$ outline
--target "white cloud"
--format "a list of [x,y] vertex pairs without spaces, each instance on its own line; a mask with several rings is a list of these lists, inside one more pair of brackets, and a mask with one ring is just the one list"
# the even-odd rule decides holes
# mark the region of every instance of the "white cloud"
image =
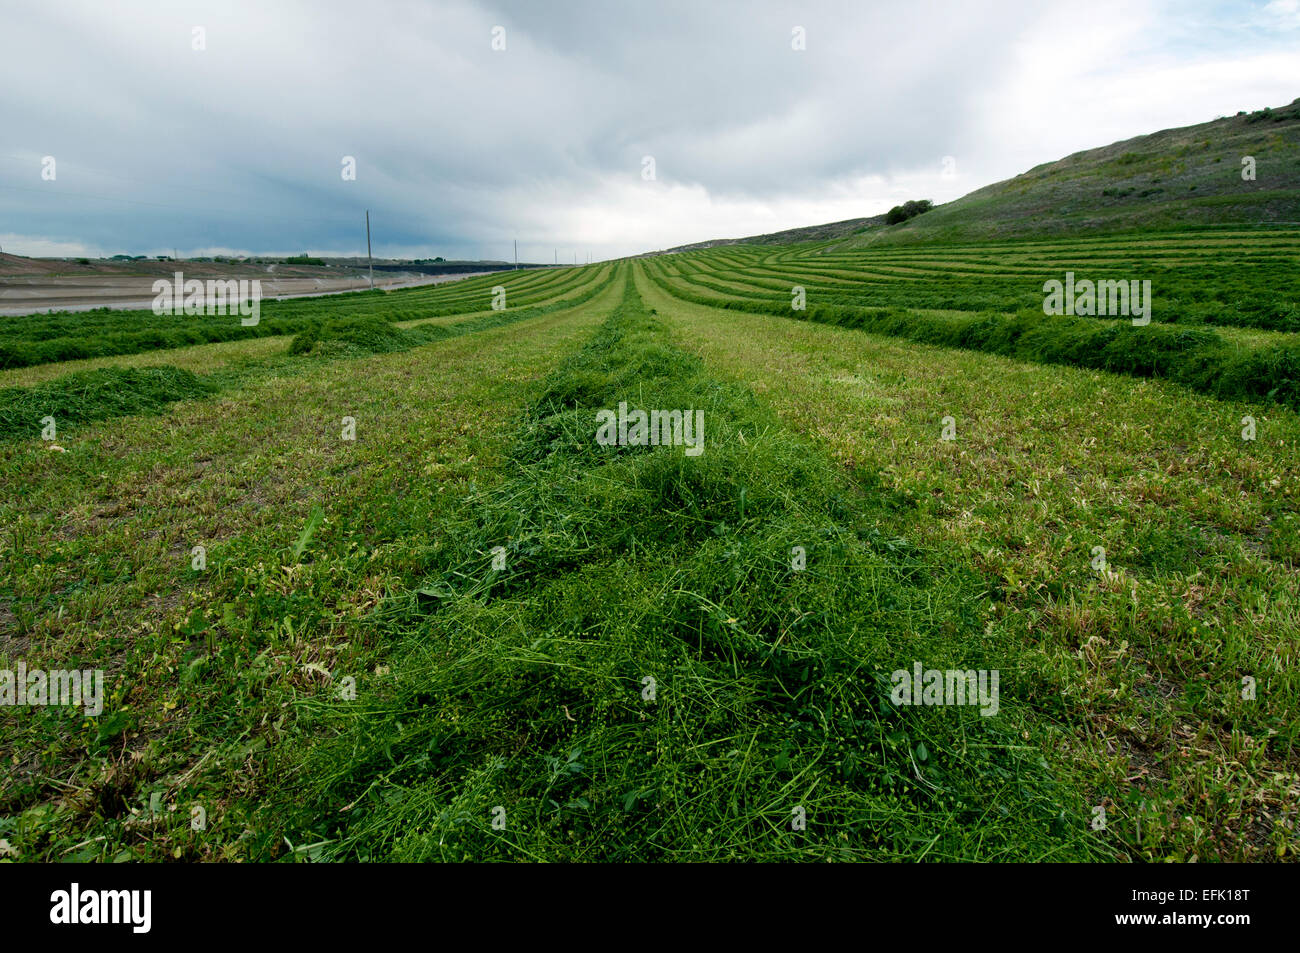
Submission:
[[1286,29],[1300,29],[1300,0],[1273,0],[1265,5],[1262,12],[1271,24]]

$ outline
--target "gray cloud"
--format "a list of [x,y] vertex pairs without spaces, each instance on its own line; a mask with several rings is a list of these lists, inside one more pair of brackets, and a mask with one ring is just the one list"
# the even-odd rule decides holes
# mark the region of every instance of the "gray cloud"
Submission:
[[[604,257],[701,239],[875,213],[907,196],[946,199],[1069,151],[1166,126],[1288,100],[1282,66],[1298,37],[1285,4],[1196,7],[1205,30],[1186,36],[1187,13],[1155,2],[1066,7],[1014,0],[992,3],[545,3],[406,2],[144,3],[113,5],[86,1],[6,10],[0,52],[5,144],[0,150],[0,238],[10,248],[83,247],[95,252],[225,249],[354,253],[364,248],[363,212],[371,208],[380,254],[507,257],[516,236],[526,257],[549,260],[551,247]],[[1217,77],[1212,96],[1184,102],[1189,76]],[[957,156],[962,175],[947,183],[937,176],[943,155]],[[341,159],[357,158],[357,181],[341,180]],[[57,180],[41,180],[41,158],[57,160]],[[642,156],[655,157],[657,181],[642,180]],[[795,26],[805,28],[807,50],[790,48]],[[491,49],[493,27],[505,28],[505,51]],[[205,30],[206,50],[192,49],[195,27]],[[1225,64],[1238,64],[1238,81],[1223,82]]]

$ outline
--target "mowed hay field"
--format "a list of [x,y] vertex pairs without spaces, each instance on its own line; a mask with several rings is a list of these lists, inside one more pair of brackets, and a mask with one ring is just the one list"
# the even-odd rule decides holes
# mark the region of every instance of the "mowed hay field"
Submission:
[[[98,718],[70,706],[0,710],[0,836],[19,860],[116,860],[1296,860],[1300,604],[1300,360],[1296,230],[1205,230],[1068,240],[892,247],[853,240],[788,246],[731,246],[597,265],[485,276],[429,288],[268,304],[258,329],[231,320],[122,313],[61,316],[54,334],[36,318],[0,319],[0,452],[5,530],[0,546],[0,668],[103,668],[107,698]],[[1043,283],[1081,278],[1152,281],[1152,319],[1043,315]],[[631,408],[702,411],[704,450],[597,443],[598,411]],[[924,668],[998,672],[998,706],[895,704],[892,672]]]

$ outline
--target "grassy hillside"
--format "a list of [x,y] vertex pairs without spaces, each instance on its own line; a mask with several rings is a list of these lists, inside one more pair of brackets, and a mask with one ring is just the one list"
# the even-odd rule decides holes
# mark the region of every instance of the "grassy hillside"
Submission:
[[[1090,230],[1115,231],[1210,225],[1270,224],[1300,221],[1300,98],[1288,106],[1150,134],[1079,153],[1034,168],[1010,180],[990,185],[894,228],[874,229],[859,240],[962,240],[1067,234]],[[1255,180],[1242,180],[1243,158],[1255,158]]]
[[[966,241],[1155,229],[1180,229],[1188,226],[1292,224],[1300,222],[1300,102],[1299,98],[1289,105],[1149,134],[1078,153],[1028,170],[1012,179],[992,184],[901,224],[887,227],[883,215],[799,228],[749,238],[709,240],[669,250],[680,251],[735,244],[778,245],[845,239],[838,247],[897,242]],[[1255,159],[1255,180],[1242,179],[1242,159],[1248,155]]]
[[744,244],[751,245],[778,245],[824,241],[860,234],[885,225],[885,215],[851,219],[833,223],[795,228],[762,235],[733,239],[717,239],[675,247],[666,251],[673,252],[695,250],[719,246]]

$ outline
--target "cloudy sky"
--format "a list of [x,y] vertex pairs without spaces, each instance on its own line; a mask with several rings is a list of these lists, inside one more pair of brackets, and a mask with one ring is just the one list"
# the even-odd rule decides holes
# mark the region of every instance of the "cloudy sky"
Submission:
[[[0,243],[7,252],[38,255],[285,253],[364,254],[364,211],[370,209],[376,256],[510,259],[515,238],[524,261],[596,260],[680,244],[876,214],[910,197],[945,201],[1063,155],[1139,134],[1288,102],[1300,95],[1300,0],[1218,3],[1185,0],[793,2],[573,2],[226,0],[213,3],[55,0],[24,4],[0,0]],[[346,156],[355,160],[355,178],[345,178]]]

